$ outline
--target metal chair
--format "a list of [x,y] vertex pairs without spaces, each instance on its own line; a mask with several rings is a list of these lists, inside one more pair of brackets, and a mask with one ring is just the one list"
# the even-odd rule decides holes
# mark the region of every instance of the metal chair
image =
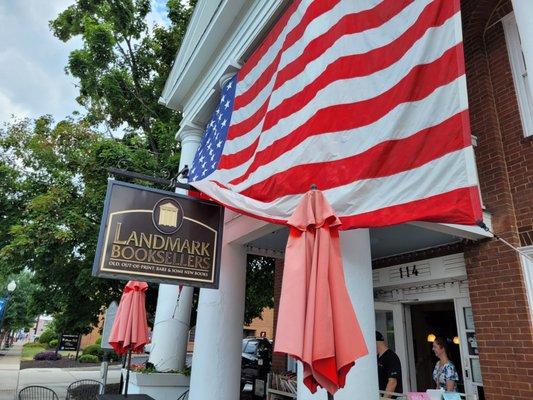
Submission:
[[97,400],[97,395],[103,393],[104,386],[102,382],[96,380],[88,379],[84,379],[73,382],[68,386],[67,391],[66,400]]
[[49,388],[42,386],[33,385],[24,388],[18,392],[18,400],[59,400],[58,396],[55,391]]
[[179,396],[177,400],[188,400],[189,396],[189,390],[186,391],[182,394]]

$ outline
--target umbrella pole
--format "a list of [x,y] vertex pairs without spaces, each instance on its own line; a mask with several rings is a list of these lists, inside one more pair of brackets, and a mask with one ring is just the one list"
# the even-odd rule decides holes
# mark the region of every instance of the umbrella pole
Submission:
[[328,400],[334,400],[334,395],[333,395],[328,392]]
[[129,379],[131,363],[131,357],[132,351],[133,350],[129,349],[128,354],[128,362],[126,378],[125,385],[125,395],[127,398],[128,393]]

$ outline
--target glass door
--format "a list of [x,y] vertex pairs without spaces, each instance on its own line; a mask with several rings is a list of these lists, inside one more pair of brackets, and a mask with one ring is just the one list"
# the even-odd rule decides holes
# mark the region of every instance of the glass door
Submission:
[[459,336],[463,375],[463,380],[465,384],[465,390],[466,394],[473,394],[477,396],[479,400],[484,400],[483,384],[482,380],[480,364],[478,347],[470,298],[459,298],[455,300],[457,324]]
[[375,302],[376,330],[383,334],[385,338],[388,347],[396,353],[400,359],[402,370],[402,382],[405,393],[410,389],[408,377],[409,367],[407,361],[407,354],[404,316],[403,309],[403,305],[400,303]]

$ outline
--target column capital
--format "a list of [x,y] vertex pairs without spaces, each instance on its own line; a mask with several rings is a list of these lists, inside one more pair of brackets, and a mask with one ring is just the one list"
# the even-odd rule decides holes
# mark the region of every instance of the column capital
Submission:
[[222,76],[219,80],[218,84],[221,89],[223,88],[225,83],[231,78],[240,70],[241,66],[238,62],[234,61],[227,66]]
[[200,126],[192,122],[188,121],[183,121],[181,124],[179,129],[176,135],[176,139],[181,142],[185,142],[189,140],[196,141],[200,141],[203,135],[204,129]]

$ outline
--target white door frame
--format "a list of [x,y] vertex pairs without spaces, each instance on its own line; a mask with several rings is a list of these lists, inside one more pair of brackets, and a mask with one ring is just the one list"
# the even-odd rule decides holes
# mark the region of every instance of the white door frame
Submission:
[[[412,337],[412,331],[410,313],[410,305],[423,303],[428,303],[440,301],[453,301],[458,333],[460,340],[460,348],[461,364],[463,372],[463,381],[465,384],[465,392],[468,394],[477,394],[477,386],[482,386],[482,384],[474,384],[471,379],[470,363],[467,355],[468,349],[465,350],[466,342],[466,332],[462,315],[462,308],[471,304],[466,286],[465,281],[461,280],[434,285],[426,285],[424,290],[416,290],[416,287],[410,286],[405,288],[399,287],[395,288],[392,296],[383,299],[377,298],[376,305],[387,305],[392,310],[399,308],[401,312],[396,311],[393,315],[398,315],[401,320],[401,324],[402,328],[397,329],[395,320],[395,332],[401,333],[402,339],[397,339],[395,334],[395,340],[403,340],[404,346],[404,353],[403,358],[398,354],[402,362],[402,366],[404,388],[411,389],[416,388],[416,372],[414,362],[414,351]],[[433,291],[426,286],[435,286]],[[409,379],[407,379],[407,375],[404,371],[409,371]],[[424,283],[420,282],[420,288],[424,287]],[[379,308],[383,310],[389,310],[386,308]],[[389,299],[395,299],[391,302]],[[404,364],[407,368],[403,368]]]
[[400,360],[402,369],[402,384],[405,393],[410,389],[409,382],[406,373],[409,369],[407,354],[406,339],[405,320],[402,303],[396,302],[384,302],[376,301],[374,305],[375,311],[388,311],[392,312],[394,329],[395,343],[395,352],[398,356]]
[[463,380],[466,394],[472,394],[477,395],[479,386],[483,386],[483,382],[474,382],[473,375],[470,363],[471,359],[475,359],[479,360],[479,356],[473,356],[469,354],[468,341],[467,333],[471,333],[475,334],[475,329],[472,321],[472,327],[468,328],[465,323],[464,312],[464,308],[471,308],[470,297],[463,297],[454,299],[457,326],[460,344],[460,351],[463,375]]

